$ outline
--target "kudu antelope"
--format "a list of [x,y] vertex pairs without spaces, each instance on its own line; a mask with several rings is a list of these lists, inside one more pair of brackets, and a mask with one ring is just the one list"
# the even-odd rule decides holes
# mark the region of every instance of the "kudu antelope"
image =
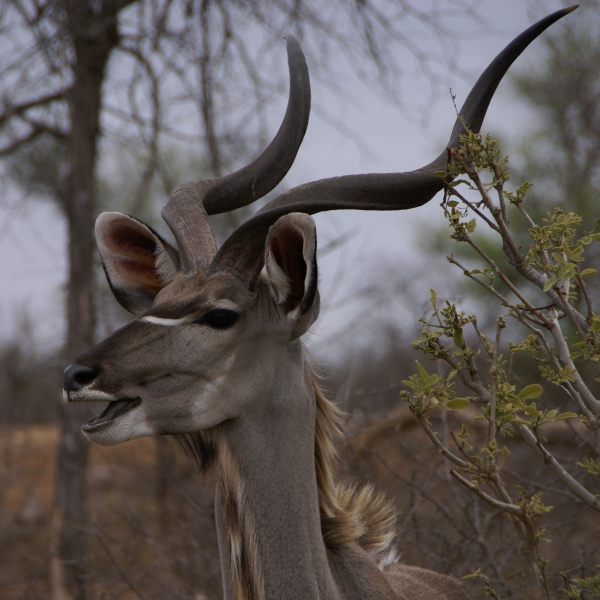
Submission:
[[[428,202],[444,185],[433,173],[446,169],[447,150],[426,167],[407,173],[354,175],[316,181],[285,191],[243,224],[217,249],[207,216],[250,204],[274,188],[291,166],[308,125],[310,98],[308,68],[297,40],[287,37],[291,92],[284,120],[274,140],[255,162],[226,177],[184,183],[174,191],[162,213],[178,244],[175,250],[146,224],[122,213],[104,213],[97,219],[96,236],[107,279],[118,302],[138,317],[85,354],[65,371],[65,398],[70,402],[108,402],[103,412],[83,425],[83,434],[92,441],[108,446],[146,435],[175,435],[203,467],[217,470],[215,509],[226,599],[468,599],[455,579],[416,567],[394,565],[380,571],[373,557],[384,551],[391,537],[393,516],[385,500],[368,488],[359,489],[339,483],[333,472],[335,453],[332,439],[339,429],[337,409],[319,392],[300,339],[319,315],[314,213],[335,209],[398,210],[416,207]],[[513,61],[542,31],[573,9],[565,9],[545,18],[521,34],[502,51],[478,80],[459,113],[470,130],[478,132],[496,87]],[[458,118],[447,146],[456,147],[465,128]]]

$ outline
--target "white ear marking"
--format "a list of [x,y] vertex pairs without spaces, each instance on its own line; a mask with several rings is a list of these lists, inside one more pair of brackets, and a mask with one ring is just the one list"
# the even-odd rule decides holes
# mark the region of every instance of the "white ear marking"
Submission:
[[270,281],[270,287],[277,304],[283,304],[291,292],[291,284],[287,276],[277,263],[270,248],[268,247],[266,257],[266,266]]

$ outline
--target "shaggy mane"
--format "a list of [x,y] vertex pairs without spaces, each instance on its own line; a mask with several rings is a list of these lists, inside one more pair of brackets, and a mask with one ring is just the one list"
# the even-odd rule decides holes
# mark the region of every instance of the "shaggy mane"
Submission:
[[316,399],[317,414],[315,432],[315,466],[317,478],[322,534],[327,547],[334,548],[353,542],[357,543],[377,561],[389,548],[395,536],[394,528],[396,516],[394,508],[384,494],[368,484],[361,486],[338,481],[336,473],[339,460],[335,442],[343,437],[342,428],[343,413],[335,404],[326,398],[319,384],[317,376],[311,368],[310,375]]

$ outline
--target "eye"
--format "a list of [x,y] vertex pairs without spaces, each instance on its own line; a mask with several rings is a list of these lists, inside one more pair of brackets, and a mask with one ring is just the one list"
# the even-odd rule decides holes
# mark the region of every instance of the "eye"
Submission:
[[198,322],[209,326],[216,329],[227,329],[233,326],[236,322],[238,318],[238,313],[232,310],[220,308],[217,308],[207,313],[196,322]]

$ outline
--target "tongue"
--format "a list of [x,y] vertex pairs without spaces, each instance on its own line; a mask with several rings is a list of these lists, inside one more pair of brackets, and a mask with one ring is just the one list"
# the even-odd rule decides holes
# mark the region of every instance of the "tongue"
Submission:
[[104,411],[98,416],[87,422],[85,426],[95,426],[109,421],[115,418],[124,412],[140,404],[140,398],[135,398],[133,399],[127,399],[110,402]]

